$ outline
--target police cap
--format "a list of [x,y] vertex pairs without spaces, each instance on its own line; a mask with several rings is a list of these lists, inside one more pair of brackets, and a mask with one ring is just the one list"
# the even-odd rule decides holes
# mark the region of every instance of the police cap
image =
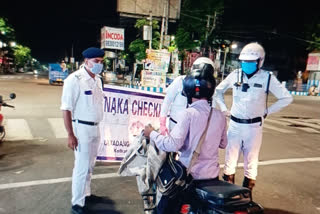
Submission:
[[91,47],[87,49],[82,52],[83,57],[86,58],[93,58],[104,57],[104,53],[105,54],[103,50],[98,48],[92,47]]

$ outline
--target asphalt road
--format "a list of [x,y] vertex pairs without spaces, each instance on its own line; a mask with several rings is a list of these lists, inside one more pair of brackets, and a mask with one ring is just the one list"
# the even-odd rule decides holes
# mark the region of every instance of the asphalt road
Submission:
[[[66,139],[61,130],[62,115],[59,109],[62,87],[49,85],[47,79],[43,78],[36,79],[31,75],[12,75],[8,76],[0,75],[0,94],[7,97],[11,91],[17,93],[17,98],[9,103],[16,106],[15,110],[2,108],[2,112],[7,120],[7,125],[10,130],[7,140],[0,148],[0,213],[13,214],[55,214],[70,213],[71,185],[70,179],[73,165],[73,153],[66,146]],[[320,97],[301,97],[295,96],[293,103],[282,111],[267,118],[264,129],[263,142],[260,154],[260,162],[258,179],[253,194],[254,200],[262,205],[265,209],[265,213],[294,214],[298,213],[315,214],[320,213],[320,166]],[[135,214],[142,213],[142,202],[136,188],[135,177],[119,177],[115,174],[118,169],[118,164],[104,163],[98,163],[94,171],[95,176],[92,182],[92,193],[104,197],[104,202],[90,206],[91,213],[108,213]],[[236,183],[241,184],[243,177],[243,170],[240,163],[236,176]],[[224,164],[224,151],[220,151],[220,163]],[[230,92],[226,96],[226,101],[230,106],[231,100]],[[269,101],[271,104],[275,99],[271,97]]]

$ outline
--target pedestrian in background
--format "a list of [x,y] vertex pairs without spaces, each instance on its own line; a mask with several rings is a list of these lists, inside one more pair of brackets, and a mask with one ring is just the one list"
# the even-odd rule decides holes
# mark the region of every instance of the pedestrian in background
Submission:
[[[219,84],[216,89],[216,100],[222,110],[227,116],[231,116],[228,132],[228,145],[226,149],[224,173],[223,179],[234,184],[235,173],[240,152],[243,152],[244,162],[244,175],[243,186],[252,190],[254,186],[257,175],[258,159],[260,148],[262,141],[262,129],[264,120],[266,116],[279,111],[284,107],[290,104],[293,99],[286,88],[282,85],[273,74],[261,69],[265,58],[265,52],[263,47],[257,43],[250,43],[243,48],[238,59],[241,61],[241,69],[238,69],[229,74],[226,79]],[[233,97],[231,112],[229,112],[225,103],[223,94],[232,87]],[[269,107],[267,105],[267,100],[269,91],[279,100]]]
[[[182,110],[186,109],[187,105],[187,99],[186,97],[182,95],[183,87],[183,81],[186,76],[185,75],[181,75],[174,79],[174,80],[169,86],[166,91],[166,95],[163,102],[161,107],[160,118],[160,133],[165,136],[168,132],[167,125],[166,127],[167,115],[169,118],[169,131],[171,131],[176,123],[176,118],[178,113]],[[201,70],[205,64],[209,64],[213,67],[214,65],[211,59],[210,59],[206,57],[198,57],[194,62],[191,68],[191,74],[193,74],[197,71]],[[213,69],[211,75],[213,76]]]
[[91,191],[90,186],[92,173],[97,155],[100,138],[99,123],[103,118],[103,89],[99,75],[103,67],[103,63],[104,51],[100,49],[92,47],[82,52],[84,59],[84,64],[78,70],[67,77],[64,82],[63,91],[61,101],[61,109],[63,112],[64,123],[68,134],[68,147],[73,150],[75,158],[72,179],[72,202],[71,214],[81,214],[85,213],[85,201],[98,196],[91,196]]

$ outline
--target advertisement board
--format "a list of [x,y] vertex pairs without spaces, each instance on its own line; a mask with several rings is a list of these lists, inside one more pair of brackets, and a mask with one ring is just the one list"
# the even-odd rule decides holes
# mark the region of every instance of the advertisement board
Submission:
[[161,94],[116,86],[110,85],[105,85],[104,91],[105,95],[104,104],[104,118],[100,126],[102,136],[102,140],[99,148],[97,160],[113,162],[122,160],[131,142],[133,142],[134,137],[139,135],[146,125],[150,124],[157,129],[159,128],[159,121],[161,106],[164,96]]
[[308,55],[307,66],[306,70],[311,71],[320,71],[320,53],[311,53],[309,54]]
[[169,66],[170,62],[170,55],[171,55],[168,51],[164,49],[160,51],[161,50],[151,50],[149,49],[145,52],[147,52],[147,57],[145,61],[144,71],[143,69],[142,74],[141,81],[143,86],[158,87],[165,88],[166,84],[166,74],[168,71]]
[[104,26],[106,27],[101,28],[101,48],[104,49],[111,49],[124,50],[125,46],[125,42],[124,37],[125,39],[124,30],[125,29],[119,28],[115,28]]
[[181,0],[151,0],[153,1],[147,0],[117,0],[117,12],[119,12],[121,17],[122,16],[140,18],[144,16],[149,16],[151,10],[153,18],[154,17],[162,17],[163,15],[164,7],[168,4],[166,4],[168,1],[169,5],[169,15],[168,13],[169,20],[175,20],[180,18],[180,16]]

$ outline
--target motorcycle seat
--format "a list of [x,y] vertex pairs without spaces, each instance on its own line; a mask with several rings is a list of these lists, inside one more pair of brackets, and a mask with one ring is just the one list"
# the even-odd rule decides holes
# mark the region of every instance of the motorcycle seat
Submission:
[[200,199],[208,202],[213,205],[218,206],[240,206],[251,202],[251,193],[250,189],[240,186],[228,183],[228,182],[217,180],[205,180],[202,182],[198,180],[195,186],[195,190],[197,194]]

